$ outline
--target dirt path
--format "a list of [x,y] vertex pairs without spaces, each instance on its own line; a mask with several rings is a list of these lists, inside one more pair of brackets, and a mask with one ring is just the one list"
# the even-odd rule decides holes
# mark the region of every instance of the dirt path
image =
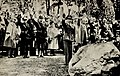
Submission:
[[66,76],[67,74],[67,66],[64,65],[65,61],[64,63],[64,56],[56,56],[52,57],[51,56],[42,58],[33,57],[25,59],[21,58],[23,57],[11,58],[1,58],[0,61],[0,76]]

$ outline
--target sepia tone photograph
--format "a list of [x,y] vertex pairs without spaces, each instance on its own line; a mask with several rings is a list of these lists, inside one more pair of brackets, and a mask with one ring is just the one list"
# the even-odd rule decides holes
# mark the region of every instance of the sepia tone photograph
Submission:
[[120,76],[120,0],[0,0],[0,76]]

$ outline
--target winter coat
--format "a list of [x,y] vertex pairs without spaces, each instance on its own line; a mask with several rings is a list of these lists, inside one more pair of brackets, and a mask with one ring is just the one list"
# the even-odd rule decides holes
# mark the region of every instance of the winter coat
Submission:
[[[56,37],[58,34],[59,33],[57,28],[56,28],[54,24],[53,27],[48,27],[47,32],[48,32],[48,36],[50,39],[51,40],[48,45],[48,49],[58,49],[58,39]],[[51,25],[50,24],[50,26],[51,26]]]
[[7,47],[16,48],[16,44],[18,41],[18,37],[20,34],[20,27],[17,28],[16,24],[12,22],[10,22],[7,27],[6,32],[4,43],[4,46]]

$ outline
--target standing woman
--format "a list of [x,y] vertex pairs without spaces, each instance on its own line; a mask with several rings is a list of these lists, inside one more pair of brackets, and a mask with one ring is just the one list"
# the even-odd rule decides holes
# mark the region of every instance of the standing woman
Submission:
[[56,29],[55,25],[53,21],[51,21],[49,26],[47,30],[48,34],[47,32],[49,39],[48,49],[52,50],[50,51],[51,55],[55,55],[54,50],[58,49],[58,43],[57,38],[58,32],[59,34],[57,27]]
[[89,27],[88,23],[88,19],[85,17],[84,17],[81,22],[81,39],[82,45],[86,45],[87,44],[88,36],[88,32],[87,28]]
[[15,57],[14,55],[15,55],[16,41],[17,31],[17,27],[15,23],[16,19],[11,19],[9,22],[8,26],[7,26],[5,38],[4,42],[4,46],[8,48],[9,49],[8,52],[8,58]]

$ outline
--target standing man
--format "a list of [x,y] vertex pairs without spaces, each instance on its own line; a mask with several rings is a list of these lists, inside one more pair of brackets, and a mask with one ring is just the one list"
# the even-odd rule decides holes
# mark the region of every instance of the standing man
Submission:
[[28,26],[28,34],[29,38],[28,39],[28,43],[31,56],[33,52],[34,54],[35,52],[33,48],[33,42],[35,38],[34,35],[35,35],[34,32],[36,23],[37,24],[35,20],[33,19],[33,15],[30,14],[30,18],[27,22]]
[[0,49],[1,53],[0,51],[0,57],[2,57],[3,47],[3,45],[5,37],[5,28],[6,26],[3,22],[2,24],[2,20],[0,16],[0,47],[1,51]]
[[45,28],[43,24],[43,18],[44,17],[40,16],[39,15],[38,24],[35,25],[37,29],[36,36],[37,45],[38,51],[38,57],[43,57],[44,52],[45,48],[44,43],[45,45],[46,40],[45,37],[46,39],[47,33],[45,30]]
[[28,26],[27,21],[28,19],[25,15],[22,22],[21,20],[22,24],[20,25],[21,31],[20,39],[21,37],[20,49],[22,53],[21,53],[23,56],[23,58],[29,58],[28,53],[28,49],[29,51],[28,46],[28,41],[29,37],[28,30]]
[[97,24],[95,23],[96,19],[96,18],[93,17],[93,19],[91,18],[90,22],[89,20],[89,24],[90,26],[86,29],[88,29],[89,37],[90,44],[91,43],[95,43],[96,39],[95,38],[96,34],[95,27]]
[[5,35],[7,27],[9,23],[8,20],[8,16],[5,14],[1,14],[0,21],[0,27],[1,31],[0,29],[1,34],[0,38],[1,38],[0,44],[2,45],[0,47],[2,48],[0,48],[2,52],[1,51],[1,55],[3,52],[4,46],[3,48],[4,43]]
[[71,26],[71,22],[72,22],[71,18],[67,18],[66,20],[65,15],[64,13],[62,22],[63,30],[63,34],[64,32],[63,39],[64,51],[66,64],[67,66],[69,62],[72,57],[72,46],[73,36],[74,30]]

